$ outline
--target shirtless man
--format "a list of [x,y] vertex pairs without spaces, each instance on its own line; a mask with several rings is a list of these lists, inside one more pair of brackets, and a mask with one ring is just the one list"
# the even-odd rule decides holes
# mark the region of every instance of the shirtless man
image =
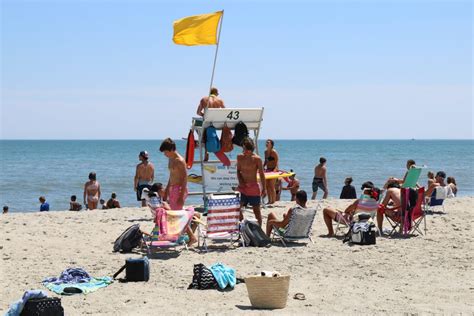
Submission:
[[324,157],[320,157],[320,163],[315,167],[314,172],[314,178],[312,184],[312,188],[313,192],[312,196],[312,200],[315,200],[317,195],[318,188],[320,188],[324,191],[323,199],[326,199],[328,195],[328,189],[326,173],[327,172],[326,165],[326,160]]
[[218,94],[218,89],[214,87],[212,87],[210,91],[210,95],[202,98],[198,107],[197,111],[197,115],[202,116],[204,116],[204,112],[206,108],[225,108],[224,103],[224,101],[218,97],[219,93]]
[[[176,145],[174,141],[167,137],[162,143],[159,150],[169,159],[168,167],[170,173],[168,183],[165,192],[165,196],[172,210],[182,210],[184,206],[188,193],[187,186],[187,172],[185,159],[176,151]],[[192,245],[198,241],[189,225],[186,230],[189,238],[188,245]]]
[[[262,225],[262,217],[260,208],[261,200],[261,196],[264,196],[266,192],[265,181],[265,177],[261,158],[253,152],[255,148],[253,140],[249,138],[245,138],[242,143],[243,153],[237,156],[237,175],[239,183],[238,190],[241,194],[241,208],[242,208],[249,204],[253,207],[254,214],[260,226]],[[262,190],[260,190],[257,180],[257,172],[259,175]],[[240,219],[243,220],[243,214],[241,209]]]
[[138,158],[141,162],[137,165],[136,170],[134,181],[134,188],[136,192],[137,196],[137,201],[141,201],[142,208],[146,206],[146,201],[141,197],[143,189],[146,188],[150,189],[154,179],[154,167],[152,163],[148,161],[149,156],[147,151],[141,151]]
[[[287,212],[283,214],[283,220],[278,220],[276,214],[272,212],[267,216],[266,233],[269,238],[270,237],[273,229],[273,227],[284,228],[288,225],[293,211],[293,206]],[[298,190],[296,194],[296,204],[306,210],[307,197],[307,193],[303,190]]]
[[89,210],[93,210],[97,208],[101,194],[100,185],[98,181],[96,179],[96,173],[92,171],[89,175],[89,181],[85,183],[84,188],[84,195],[83,193],[84,204],[88,206],[87,207]]

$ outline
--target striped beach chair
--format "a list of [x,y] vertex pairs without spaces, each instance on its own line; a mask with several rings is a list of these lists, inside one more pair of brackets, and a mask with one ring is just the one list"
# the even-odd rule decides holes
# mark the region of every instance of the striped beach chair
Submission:
[[150,241],[146,245],[148,254],[151,254],[153,250],[175,248],[182,245],[187,249],[185,231],[192,220],[194,213],[194,209],[190,208],[186,210],[169,210],[159,209],[156,213],[155,226],[152,231]]
[[285,248],[287,246],[286,242],[292,242],[304,240],[308,240],[313,244],[312,233],[312,229],[313,223],[317,213],[317,208],[304,208],[298,205],[292,208],[292,213],[288,225],[284,228],[279,228],[273,225],[271,239],[276,241],[280,241]]
[[207,224],[203,227],[199,226],[198,245],[200,245],[200,240],[203,239],[202,247],[207,251],[208,249],[208,239],[218,242],[230,241],[230,247],[236,242],[237,242],[240,236],[240,199],[237,193],[232,195],[210,195],[208,198],[208,203]]

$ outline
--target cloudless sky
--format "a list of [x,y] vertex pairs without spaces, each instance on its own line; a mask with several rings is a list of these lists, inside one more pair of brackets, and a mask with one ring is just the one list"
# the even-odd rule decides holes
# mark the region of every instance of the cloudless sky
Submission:
[[16,1],[2,0],[1,5],[1,139],[157,139],[186,136],[200,98],[208,92],[215,46],[177,46],[172,41],[172,21],[186,16],[225,10],[214,85],[218,87],[227,107],[265,107],[262,136],[288,139],[473,138],[472,66],[472,1],[146,1]]

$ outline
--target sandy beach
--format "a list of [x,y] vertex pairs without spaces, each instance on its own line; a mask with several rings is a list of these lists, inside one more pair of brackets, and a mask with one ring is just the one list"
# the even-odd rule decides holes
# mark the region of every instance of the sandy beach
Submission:
[[[474,314],[474,290],[472,245],[474,241],[472,211],[474,207],[474,197],[454,198],[446,202],[446,214],[427,216],[428,235],[407,238],[378,238],[375,246],[348,246],[337,239],[320,237],[326,230],[319,210],[313,230],[314,245],[284,247],[275,244],[269,248],[238,248],[226,250],[212,250],[206,253],[195,250],[184,250],[175,254],[162,254],[151,260],[150,282],[114,283],[91,294],[62,297],[62,304],[67,315],[134,315],[171,314],[211,315],[228,314],[267,314],[271,312],[282,314],[399,314],[403,313]],[[152,230],[151,213],[145,208],[124,208],[120,209],[80,212],[17,213],[0,216],[0,250],[1,256],[0,281],[3,286],[0,290],[0,310],[6,312],[9,304],[21,297],[24,291],[30,289],[45,289],[40,283],[45,277],[58,276],[67,267],[82,267],[93,276],[111,276],[123,263],[126,258],[141,255],[112,253],[112,243],[123,230],[134,223],[139,223],[144,231]],[[193,264],[202,263],[210,265],[220,262],[236,269],[238,278],[256,274],[263,270],[274,270],[291,275],[288,303],[286,309],[271,311],[251,309],[245,285],[239,284],[229,292],[186,290],[192,278]],[[351,202],[331,199],[321,203],[322,208],[329,205],[343,208]],[[272,211],[282,214],[291,202],[279,202],[278,207],[263,211],[265,215]],[[293,295],[298,292],[305,293],[306,300],[294,300]]]

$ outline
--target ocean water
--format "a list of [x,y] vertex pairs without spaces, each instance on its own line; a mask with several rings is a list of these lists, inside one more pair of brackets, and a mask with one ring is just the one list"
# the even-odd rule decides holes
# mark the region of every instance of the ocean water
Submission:
[[[168,178],[167,160],[158,150],[161,141],[157,140],[40,141],[25,141],[1,140],[0,145],[0,206],[8,205],[11,212],[39,210],[38,196],[45,195],[53,211],[68,209],[70,195],[78,195],[78,201],[82,202],[83,187],[90,171],[95,171],[102,188],[104,199],[110,197],[111,192],[116,192],[123,206],[139,206],[133,187],[133,181],[138,153],[142,150],[147,150],[156,169],[155,176],[156,181],[166,183]],[[280,156],[280,168],[285,170],[294,169],[303,187],[310,194],[314,167],[318,162],[320,155],[327,158],[328,177],[330,196],[338,198],[345,177],[352,176],[357,190],[364,181],[370,180],[381,187],[389,176],[404,177],[406,159],[414,159],[418,164],[427,166],[420,179],[420,184],[426,184],[426,172],[444,170],[448,176],[455,176],[459,189],[458,196],[474,196],[474,140],[469,140],[276,140],[275,147]],[[177,141],[178,151],[184,155],[185,141]],[[192,204],[202,202],[201,197],[190,197],[187,202]],[[241,149],[237,148],[229,155],[233,160]],[[190,191],[197,191],[200,186],[190,183]],[[289,193],[283,191],[282,200],[289,200]],[[258,145],[263,156],[264,141]],[[199,173],[199,169],[195,168],[190,172]]]

